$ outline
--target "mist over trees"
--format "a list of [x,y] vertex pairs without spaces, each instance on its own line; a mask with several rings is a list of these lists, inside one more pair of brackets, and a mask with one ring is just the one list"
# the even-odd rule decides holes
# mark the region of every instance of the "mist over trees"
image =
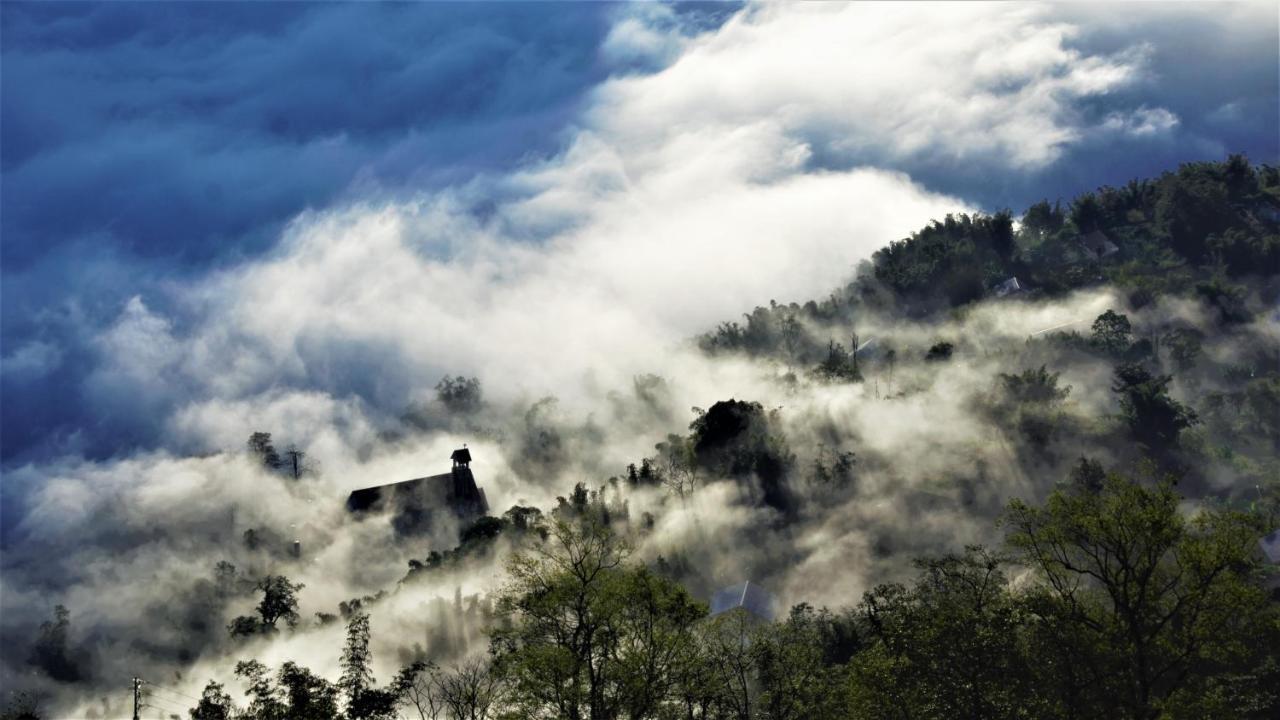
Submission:
[[[126,525],[105,538],[163,538],[175,558],[200,560],[165,582],[130,646],[150,663],[141,673],[178,693],[191,718],[736,718],[1267,718],[1280,712],[1280,605],[1275,564],[1259,545],[1280,523],[1280,348],[1276,310],[1280,176],[1236,156],[1025,211],[945,218],[875,253],[846,286],[818,300],[763,306],[696,339],[706,374],[732,380],[693,386],[676,376],[639,375],[589,410],[536,394],[512,403],[483,396],[479,378],[447,376],[409,400],[401,422],[355,452],[386,474],[471,439],[481,484],[503,501],[489,515],[411,543],[387,540],[385,517],[352,521],[312,460],[323,451],[282,427],[287,445],[258,430],[237,453],[203,459],[250,478],[238,503],[191,515],[178,532]],[[108,636],[80,594],[7,635],[36,693],[10,697],[5,717],[56,717],[66,707],[88,707],[113,666],[95,646]],[[711,615],[707,597],[747,578],[786,599],[773,619],[738,610]],[[342,476],[344,488],[374,479]],[[93,712],[115,715],[118,699]]]
[[917,561],[914,581],[877,585],[854,604],[830,610],[799,603],[781,621],[769,622],[739,608],[714,616],[678,583],[635,561],[623,527],[603,523],[588,506],[572,518],[558,519],[506,563],[509,580],[499,595],[487,653],[447,670],[419,660],[406,665],[386,687],[377,688],[369,668],[369,614],[352,614],[336,685],[290,662],[273,675],[257,661],[241,662],[235,672],[248,681],[246,708],[238,710],[216,682],[209,684],[192,718],[538,718],[850,718],[1271,717],[1280,704],[1280,608],[1266,588],[1267,570],[1256,546],[1263,518],[1233,509],[1206,510],[1187,518],[1178,507],[1182,499],[1167,480],[1130,478],[1111,472],[1098,484],[1063,480],[1041,505],[1012,500],[1001,517],[1006,542],[999,548],[974,547]]

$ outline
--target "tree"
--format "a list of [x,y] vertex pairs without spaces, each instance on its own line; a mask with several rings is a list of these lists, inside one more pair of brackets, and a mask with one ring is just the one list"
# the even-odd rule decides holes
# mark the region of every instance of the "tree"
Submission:
[[288,717],[287,707],[280,697],[280,693],[274,684],[265,665],[255,660],[237,662],[234,673],[246,681],[246,694],[251,698],[245,713],[247,720],[284,720]]
[[41,624],[38,637],[31,651],[29,662],[42,670],[51,678],[60,682],[77,682],[82,675],[68,648],[70,621],[70,613],[66,607],[60,604],[54,607],[54,618]]
[[205,685],[205,692],[200,693],[200,702],[188,712],[192,720],[232,720],[236,715],[236,706],[232,701],[232,697],[225,692],[221,683],[215,683],[214,680],[209,680],[209,684]]
[[779,510],[789,510],[793,499],[786,484],[786,475],[794,460],[781,433],[773,431],[776,424],[773,414],[767,413],[758,402],[740,401],[731,398],[714,404],[691,423],[693,452],[699,466],[719,475],[740,479],[758,478],[763,502]]
[[[692,443],[688,438],[675,434],[668,434],[666,441],[657,444],[654,448],[658,451],[657,461],[661,469],[661,479],[664,486],[681,500],[687,498],[696,488],[698,466]],[[649,463],[647,459],[642,462],[641,472],[637,478],[637,482],[644,482]],[[651,469],[647,474],[651,477],[653,473]]]
[[461,664],[451,672],[441,677],[439,681],[440,694],[453,720],[487,720],[493,716],[492,712],[501,700],[504,688],[501,676],[488,661],[480,659],[472,659]]
[[1012,260],[1016,248],[1014,240],[1012,213],[1007,209],[998,212],[989,218],[988,235],[992,248],[1001,259],[1006,263]]
[[949,360],[953,353],[954,347],[953,343],[945,341],[940,341],[929,348],[925,356],[925,360],[929,362],[937,362]]
[[695,625],[692,632],[693,640],[672,671],[674,704],[685,709],[685,717],[717,718],[748,720],[758,716],[758,703],[761,692],[758,673],[764,647],[761,641],[766,628],[741,608],[719,614]]
[[1061,402],[1068,396],[1071,387],[1059,387],[1059,373],[1049,373],[1044,365],[1037,369],[1028,369],[1016,374],[999,374],[993,409],[997,421],[1010,423],[1038,450],[1044,450],[1053,438],[1062,422]]
[[307,453],[301,450],[294,445],[290,445],[285,452],[285,458],[284,465],[288,467],[294,479],[297,481],[306,470],[304,462]]
[[435,664],[427,661],[417,660],[402,668],[391,683],[392,690],[400,707],[411,708],[418,714],[420,720],[438,720],[446,710],[441,673]]
[[1085,193],[1076,198],[1071,205],[1069,216],[1072,223],[1081,233],[1087,233],[1091,231],[1101,229],[1104,215],[1102,206],[1095,194],[1091,193]]
[[328,681],[307,669],[288,660],[282,666],[277,677],[277,681],[287,701],[287,716],[289,720],[330,720],[339,716],[338,695],[338,688]]
[[493,634],[493,647],[501,674],[507,679],[512,710],[525,717],[551,716],[575,720],[647,716],[668,700],[672,692],[670,674],[690,637],[689,629],[706,610],[675,583],[626,562],[631,549],[603,525],[590,519],[576,526],[557,520],[547,539],[530,553],[515,555],[509,565],[511,581],[497,599],[501,623]]
[[346,697],[348,708],[356,704],[357,696],[364,690],[374,684],[374,679],[370,668],[371,656],[368,645],[370,636],[369,615],[363,612],[358,612],[351,615],[347,625],[347,638],[340,662],[342,673],[339,685]]
[[756,704],[759,716],[771,720],[820,720],[839,717],[842,701],[838,686],[840,676],[824,655],[824,644],[819,632],[825,616],[805,603],[793,608],[788,618],[783,622],[763,627],[755,636],[755,669],[760,691]]
[[1203,510],[1189,519],[1179,511],[1180,498],[1165,481],[1148,488],[1119,475],[1110,475],[1100,493],[1062,487],[1040,508],[1016,500],[1010,503],[1004,521],[1009,529],[1008,542],[1020,562],[1034,571],[1041,582],[1027,593],[1027,606],[1036,619],[1035,647],[1042,655],[1038,682],[1057,692],[1063,715],[1154,719],[1177,705],[1177,698],[1194,697],[1231,673],[1247,672],[1274,650],[1277,616],[1257,578],[1260,568],[1253,549],[1261,531],[1255,518],[1233,511]]
[[1024,652],[1019,645],[1022,616],[1001,568],[1003,559],[981,547],[971,546],[963,554],[915,561],[922,574],[912,588],[897,584],[881,585],[865,595],[858,611],[870,645],[851,662],[850,703],[860,716],[930,718],[1016,718],[1048,715],[1034,712],[1037,705]]
[[1119,395],[1122,413],[1134,438],[1152,450],[1158,451],[1177,445],[1179,433],[1199,422],[1197,413],[1168,396],[1168,386],[1171,380],[1171,376],[1155,376],[1140,365],[1128,364],[1116,368],[1112,391]]
[[232,638],[252,636],[262,630],[263,626],[259,618],[252,616],[245,615],[235,617],[227,626],[227,631]]
[[998,374],[999,388],[1006,402],[1012,405],[1041,405],[1051,407],[1058,405],[1068,396],[1071,388],[1058,386],[1059,373],[1050,373],[1043,364],[1039,369],[1027,369],[1017,374]]
[[299,617],[297,610],[298,601],[295,594],[306,586],[300,583],[293,583],[283,576],[268,575],[257,583],[257,588],[263,592],[263,597],[257,607],[264,628],[274,629],[278,620],[284,619],[290,627],[295,626]]
[[1161,338],[1161,344],[1168,349],[1175,368],[1181,371],[1186,371],[1193,368],[1201,354],[1202,348],[1203,333],[1193,328],[1175,328]]
[[247,443],[251,455],[259,459],[263,466],[273,470],[281,467],[282,461],[272,442],[271,432],[253,432]]
[[462,376],[452,377],[445,375],[435,387],[437,398],[452,413],[463,415],[472,414],[479,410],[482,404],[482,387],[477,377],[466,378]]
[[1065,219],[1059,202],[1051,206],[1046,199],[1030,206],[1023,216],[1021,224],[1023,232],[1033,234],[1037,240],[1042,240],[1061,229]]
[[794,363],[803,337],[803,328],[795,312],[786,312],[782,318],[780,330],[782,340],[787,356],[788,364]]
[[1114,356],[1118,356],[1128,349],[1131,343],[1131,325],[1127,316],[1109,309],[1097,317],[1092,325],[1091,342],[1105,352]]
[[388,689],[374,688],[375,682],[371,668],[372,656],[369,646],[370,634],[369,615],[363,612],[356,612],[351,615],[348,621],[346,642],[340,661],[342,673],[337,686],[345,698],[347,716],[352,720],[380,720],[394,716],[398,694],[394,685]]

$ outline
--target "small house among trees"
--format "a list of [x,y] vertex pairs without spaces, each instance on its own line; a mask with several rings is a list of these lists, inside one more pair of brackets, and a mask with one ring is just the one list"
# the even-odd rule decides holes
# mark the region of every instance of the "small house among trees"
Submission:
[[710,612],[712,616],[738,609],[742,610],[757,619],[766,622],[772,622],[775,616],[776,600],[772,595],[757,584],[747,581],[720,589],[711,597]]
[[1107,235],[1099,230],[1094,230],[1080,237],[1076,240],[1087,257],[1092,260],[1099,260],[1109,256],[1119,251],[1119,247],[1109,239]]

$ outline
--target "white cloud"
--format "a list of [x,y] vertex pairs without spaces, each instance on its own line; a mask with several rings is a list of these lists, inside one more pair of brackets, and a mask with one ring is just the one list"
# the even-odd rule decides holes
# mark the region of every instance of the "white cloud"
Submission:
[[1142,107],[1130,112],[1118,112],[1108,115],[1104,120],[1101,126],[1106,131],[1126,134],[1135,137],[1148,137],[1167,134],[1179,125],[1179,118],[1169,110],[1162,108],[1150,108]]
[[[823,171],[812,166],[814,153],[979,158],[1014,168],[1044,165],[1081,135],[1072,103],[1132,82],[1141,73],[1142,48],[1112,57],[1088,56],[1068,46],[1077,27],[1052,20],[1037,6],[830,6],[750,6],[716,30],[683,41],[680,57],[660,72],[607,82],[563,154],[500,177],[489,177],[406,201],[357,205],[299,216],[273,255],[224,272],[184,294],[179,304],[195,313],[178,352],[168,326],[135,300],[105,340],[109,387],[170,386],[169,395],[191,394],[171,435],[189,447],[196,427],[219,426],[203,416],[200,403],[236,404],[283,388],[331,395],[334,422],[352,412],[351,397],[389,415],[422,396],[445,373],[478,374],[500,398],[555,393],[568,399],[621,383],[633,373],[660,368],[682,340],[768,300],[805,300],[839,284],[873,250],[948,212],[967,208],[964,201],[931,193],[906,176],[865,166]],[[1154,132],[1176,121],[1166,110],[1142,108],[1115,121],[1134,134]],[[635,19],[651,32],[665,24],[663,12],[623,16],[619,34]],[[260,412],[307,396],[294,392],[254,406]],[[306,402],[308,425],[317,425],[316,405]]]
[[1069,45],[1078,28],[1052,20],[1047,7],[973,4],[771,4],[750,7],[715,32],[696,39],[676,62],[658,74],[614,80],[603,87],[593,120],[630,144],[661,143],[684,130],[726,130],[770,118],[791,134],[808,137],[840,155],[894,160],[929,155],[953,160],[976,159],[1017,167],[1040,167],[1054,160],[1084,132],[1074,106],[1077,100],[1118,89],[1142,77],[1143,53],[1130,52],[1104,57],[1087,55]]
[[9,354],[0,359],[0,373],[20,381],[29,381],[42,377],[55,370],[62,363],[62,351],[55,345],[37,340],[33,340],[22,344]]

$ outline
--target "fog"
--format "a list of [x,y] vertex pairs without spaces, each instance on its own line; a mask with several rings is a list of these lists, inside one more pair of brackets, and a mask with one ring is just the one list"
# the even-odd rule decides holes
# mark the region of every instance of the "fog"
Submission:
[[[1095,124],[1075,106],[1146,78],[1143,46],[1092,54],[1068,43],[1081,29],[1038,7],[839,7],[749,6],[717,30],[695,35],[639,13],[610,38],[610,53],[663,57],[653,72],[614,77],[599,87],[559,153],[432,191],[405,190],[304,212],[290,222],[269,253],[129,300],[91,342],[97,363],[85,380],[85,410],[98,424],[134,427],[158,438],[157,447],[94,462],[72,454],[5,470],[6,516],[20,518],[4,530],[3,686],[45,693],[63,716],[99,717],[119,712],[130,677],[141,676],[184,696],[196,696],[209,678],[235,686],[234,661],[254,657],[273,667],[288,658],[335,677],[344,624],[315,618],[370,595],[376,675],[383,682],[415,652],[445,663],[484,648],[484,613],[511,545],[403,583],[411,561],[455,547],[460,527],[445,523],[425,537],[398,538],[386,517],[352,518],[343,503],[353,489],[444,472],[451,450],[466,444],[494,515],[520,503],[549,511],[580,482],[597,491],[673,433],[687,434],[696,409],[732,398],[761,402],[796,457],[787,478],[797,500],[790,517],[760,503],[751,482],[701,476],[688,498],[655,488],[613,487],[641,561],[676,561],[695,595],[751,578],[789,604],[849,606],[874,585],[908,576],[911,558],[1000,540],[993,522],[1009,497],[1042,497],[1079,458],[1081,429],[1115,422],[1108,364],[1082,355],[1050,367],[1071,390],[1062,409],[1066,430],[1038,455],[1021,449],[987,404],[999,374],[1020,372],[1065,356],[1047,347],[1048,329],[1079,330],[1108,308],[1132,312],[1138,330],[1173,320],[1206,323],[1201,307],[1170,303],[1137,310],[1105,287],[1054,300],[1013,297],[927,321],[871,311],[838,325],[805,327],[814,344],[872,338],[896,349],[896,360],[867,359],[862,384],[823,383],[785,360],[703,354],[692,338],[769,301],[802,302],[840,292],[872,251],[948,213],[981,210],[967,199],[929,189],[894,164],[927,156],[1020,172],[1044,167],[1099,132],[1168,133],[1177,117],[1136,106]],[[302,584],[299,628],[244,641],[227,638],[226,624],[253,609],[255,594],[214,582],[219,561],[234,563],[240,580],[278,573]],[[38,673],[26,661],[38,629],[59,604],[68,607],[78,681],[61,683]],[[255,430],[304,451],[309,469],[300,480],[265,469],[244,447]],[[445,374],[480,378],[486,403],[474,414],[451,413],[433,391]],[[834,452],[854,453],[853,481],[842,488],[816,485],[808,469]],[[927,348],[944,339],[956,348],[945,363],[924,362]],[[1242,329],[1242,337],[1277,337],[1274,324]],[[1209,354],[1237,352],[1238,340]]]

